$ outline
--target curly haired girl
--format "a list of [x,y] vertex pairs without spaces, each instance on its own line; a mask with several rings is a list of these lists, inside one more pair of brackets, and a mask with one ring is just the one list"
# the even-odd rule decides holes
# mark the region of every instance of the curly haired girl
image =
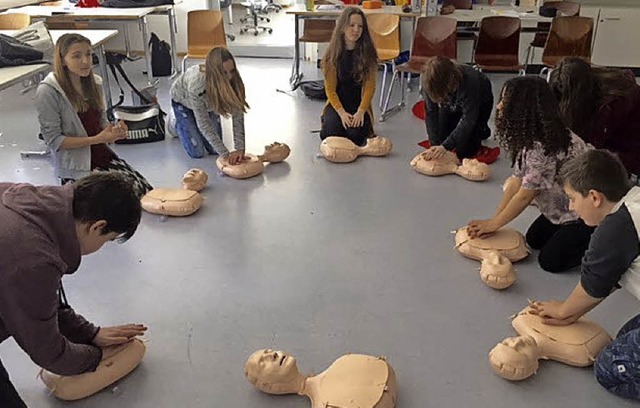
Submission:
[[493,218],[486,220],[472,220],[468,226],[471,237],[482,236],[494,232],[520,215],[529,204],[534,203],[542,213],[530,226],[526,235],[527,242],[531,248],[540,250],[538,260],[542,269],[551,272],[561,272],[579,266],[583,255],[588,246],[593,228],[586,225],[569,207],[568,199],[556,178],[559,170],[565,161],[582,153],[591,147],[565,127],[559,113],[558,103],[550,87],[544,80],[534,77],[519,77],[507,81],[503,87],[496,115],[496,135],[501,145],[508,151],[514,173],[506,182],[502,199]]

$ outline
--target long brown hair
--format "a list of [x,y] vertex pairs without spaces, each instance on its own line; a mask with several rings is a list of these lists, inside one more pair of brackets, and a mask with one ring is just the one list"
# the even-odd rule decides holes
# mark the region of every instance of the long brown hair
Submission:
[[82,93],[78,92],[74,87],[72,83],[68,68],[64,65],[64,58],[69,51],[70,47],[78,43],[85,43],[91,46],[90,39],[78,34],[64,34],[58,40],[55,47],[53,65],[53,70],[55,78],[73,107],[79,112],[85,112],[92,108],[103,110],[105,105],[99,88],[94,78],[93,71],[86,77],[80,77]]
[[457,90],[462,79],[462,71],[460,67],[450,59],[441,56],[437,56],[429,60],[424,66],[422,70],[422,85],[430,99],[435,102],[439,103],[446,99],[449,95]]
[[562,60],[556,69],[551,73],[550,84],[559,102],[561,114],[567,126],[582,138],[587,138],[590,134],[596,112],[608,97],[617,97],[626,96],[636,84],[634,78],[627,76],[625,72],[618,69],[592,66],[581,58],[570,57]]
[[[210,109],[225,117],[242,112],[245,113],[249,106],[246,100],[244,84],[237,69],[237,65],[233,56],[225,47],[216,47],[211,50],[206,57],[205,64],[200,66],[200,70],[204,71],[206,80],[206,94]],[[234,72],[231,81],[228,77],[223,67],[223,63],[230,60],[234,62]]]
[[560,117],[558,103],[552,91],[546,81],[541,78],[528,76],[512,78],[504,84],[501,94],[502,109],[496,112],[496,137],[500,144],[508,151],[512,166],[522,158],[521,154],[524,149],[532,149],[535,142],[540,142],[546,155],[552,155],[562,152],[567,152],[571,143],[571,134]]
[[369,76],[377,67],[377,53],[369,32],[366,16],[361,9],[354,7],[348,7],[344,9],[337,22],[328,47],[326,50],[322,60],[322,68],[325,75],[330,67],[338,72],[339,61],[346,47],[344,36],[344,31],[349,25],[351,16],[356,14],[361,16],[363,23],[362,33],[355,46],[354,53],[354,64],[353,77],[358,83],[363,84]]

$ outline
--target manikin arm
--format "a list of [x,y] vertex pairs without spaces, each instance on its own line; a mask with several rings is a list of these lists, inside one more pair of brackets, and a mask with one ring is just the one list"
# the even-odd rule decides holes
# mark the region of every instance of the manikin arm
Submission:
[[542,317],[545,324],[556,325],[567,325],[574,322],[591,310],[604,300],[604,298],[595,298],[586,293],[580,281],[569,296],[564,302],[554,301],[533,302],[531,306],[533,313]]

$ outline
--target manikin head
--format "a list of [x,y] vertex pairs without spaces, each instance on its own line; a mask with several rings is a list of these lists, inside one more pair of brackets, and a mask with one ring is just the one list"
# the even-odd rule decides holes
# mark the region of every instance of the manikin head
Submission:
[[536,342],[534,338],[530,336],[520,336],[507,338],[495,346],[489,353],[489,360],[495,372],[500,376],[506,379],[513,380],[521,380],[527,378],[535,373],[539,367],[538,361],[540,357],[540,353]]
[[373,151],[378,151],[387,153],[391,151],[392,147],[392,142],[388,138],[384,137],[374,137],[372,138],[368,138],[366,145],[367,149],[371,149]]
[[597,226],[611,211],[618,201],[624,197],[631,187],[626,169],[618,158],[607,150],[590,150],[570,160],[563,165],[559,175],[559,179],[569,199],[569,209],[576,212],[588,226]]
[[122,174],[110,172],[98,172],[78,180],[73,185],[74,190],[73,203],[73,215],[76,225],[76,231],[82,255],[87,255],[97,251],[108,241],[116,240],[123,242],[129,239],[135,233],[141,218],[141,204],[132,181]]
[[515,282],[515,271],[513,265],[510,260],[497,251],[491,250],[484,258],[481,264],[480,271],[481,279],[489,286],[495,289],[505,289],[510,286]]
[[184,188],[189,190],[198,191],[202,190],[205,186],[208,180],[208,175],[203,171],[199,169],[194,168],[189,170],[183,177],[182,182]]
[[277,142],[272,143],[272,144],[265,146],[265,152],[261,157],[264,161],[272,163],[276,163],[280,162],[284,160],[288,157],[290,153],[290,149],[288,145]]
[[267,393],[274,394],[285,394],[298,393],[303,389],[304,377],[298,370],[295,358],[282,351],[267,349],[263,349],[255,352],[248,358],[245,364],[245,374],[250,383],[260,390]]

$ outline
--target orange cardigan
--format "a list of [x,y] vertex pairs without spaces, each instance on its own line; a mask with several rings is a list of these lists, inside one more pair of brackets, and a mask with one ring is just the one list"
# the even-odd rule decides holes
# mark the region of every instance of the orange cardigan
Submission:
[[[329,67],[324,77],[325,85],[325,91],[328,98],[325,109],[330,103],[336,111],[340,110],[343,106],[337,94],[337,71],[335,67]],[[374,119],[371,103],[375,92],[377,73],[376,69],[373,68],[369,76],[366,80],[362,88],[361,101],[359,108],[369,113],[372,124]]]

